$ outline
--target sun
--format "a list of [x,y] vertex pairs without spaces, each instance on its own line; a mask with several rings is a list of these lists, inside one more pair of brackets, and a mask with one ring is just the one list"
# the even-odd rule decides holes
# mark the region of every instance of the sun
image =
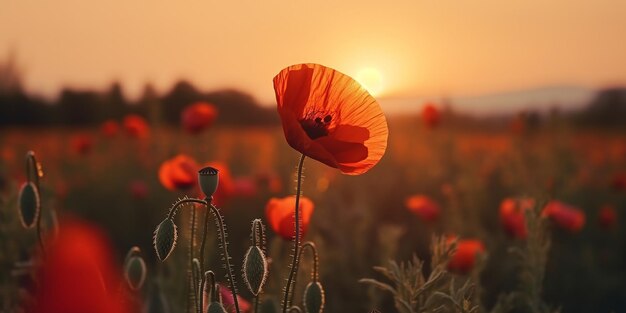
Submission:
[[366,67],[358,71],[355,78],[372,96],[376,96],[380,94],[383,88],[383,79],[382,75],[379,70],[371,67]]

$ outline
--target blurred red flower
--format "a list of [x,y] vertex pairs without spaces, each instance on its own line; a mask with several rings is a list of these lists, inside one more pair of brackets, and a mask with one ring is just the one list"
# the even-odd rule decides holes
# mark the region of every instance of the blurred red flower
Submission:
[[258,188],[257,181],[250,177],[239,177],[235,179],[233,183],[236,195],[242,197],[251,197],[255,196],[258,192]]
[[181,114],[181,123],[184,130],[192,134],[195,134],[200,132],[206,128],[211,126],[216,118],[217,114],[217,111],[213,105],[205,102],[198,102],[193,104],[186,107]]
[[106,120],[101,126],[101,130],[102,132],[105,136],[110,138],[115,136],[118,134],[120,127],[118,123],[114,120]]
[[165,161],[160,166],[158,175],[161,183],[167,190],[188,190],[197,184],[197,173],[199,167],[195,160],[190,157],[183,154],[179,154],[173,158]]
[[617,222],[617,213],[614,206],[607,204],[600,209],[599,214],[599,222],[600,226],[604,229],[609,229],[614,228]]
[[352,78],[333,69],[317,64],[297,64],[284,69],[274,77],[274,86],[278,107],[286,140],[291,147],[307,156],[339,170],[345,174],[354,175],[365,173],[381,159],[386,150],[388,133],[387,122],[379,105],[373,97]]
[[93,140],[89,135],[83,134],[78,134],[80,135],[75,135],[71,137],[70,142],[72,149],[76,154],[84,156],[90,153],[92,149],[93,145]]
[[[220,284],[220,288],[219,288],[223,306],[227,311],[232,313],[236,313],[234,303],[234,299],[231,291],[228,287],[228,285],[224,285]],[[239,295],[237,295],[238,305],[239,303],[239,308],[242,313],[250,312],[252,307],[250,303]]]
[[[295,218],[294,214],[295,202],[295,196],[289,196],[284,198],[271,198],[267,203],[265,211],[267,221],[273,231],[286,240],[291,241],[295,235]],[[308,227],[314,208],[313,202],[309,199],[301,195],[299,204],[301,220],[301,234],[303,238],[307,231]]]
[[37,294],[37,300],[33,308],[33,313],[81,313],[85,312],[102,313],[124,313],[134,311],[130,310],[118,290],[122,280],[122,274],[114,264],[109,243],[105,236],[95,228],[82,222],[65,220],[62,224],[56,240],[48,242],[49,247],[45,262],[41,271],[40,284]]
[[556,225],[561,228],[569,231],[573,233],[580,231],[583,227],[585,223],[585,214],[579,209],[556,200],[551,200],[544,208],[541,215],[548,218]]
[[439,111],[433,104],[429,103],[428,103],[423,106],[421,114],[421,117],[424,123],[428,128],[432,129],[438,126],[440,122],[441,118],[440,112]]
[[512,198],[506,198],[501,202],[499,211],[501,223],[508,235],[514,238],[523,239],[527,238],[527,230],[525,222],[525,212],[533,208],[535,203],[533,199],[527,198],[518,199]]
[[523,134],[526,130],[526,122],[525,115],[523,114],[518,114],[517,116],[512,119],[509,123],[509,128],[512,133],[518,135]]
[[[462,240],[458,240],[456,251],[452,255],[447,266],[448,270],[451,272],[459,274],[467,274],[473,269],[476,264],[476,259],[478,255],[485,252],[485,248],[483,244],[480,240],[470,239],[466,239]],[[454,237],[447,239],[450,244],[455,238]]]
[[148,196],[149,190],[147,184],[142,180],[134,180],[136,181],[132,181],[129,185],[129,190],[132,197],[136,199],[144,199]]
[[617,173],[612,179],[611,184],[612,188],[616,191],[622,191],[626,190],[626,173]]
[[138,115],[132,114],[128,114],[130,115],[125,116],[123,121],[123,125],[125,130],[128,135],[134,138],[143,139],[148,137],[150,130],[148,124],[144,118]]
[[437,220],[440,214],[440,208],[438,204],[433,200],[427,196],[423,195],[415,195],[408,197],[405,201],[405,205],[409,210],[420,218],[428,222],[433,222]]
[[256,176],[257,181],[258,185],[272,193],[279,193],[282,189],[283,185],[279,175],[275,173],[267,172],[265,173],[261,173]]

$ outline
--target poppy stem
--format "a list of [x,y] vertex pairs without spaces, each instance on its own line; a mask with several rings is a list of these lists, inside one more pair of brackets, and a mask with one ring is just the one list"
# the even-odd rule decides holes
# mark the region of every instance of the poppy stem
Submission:
[[[317,250],[315,245],[312,241],[307,241],[302,244],[300,250],[298,258],[300,260],[302,259],[302,255],[308,246],[311,251],[313,255],[313,267],[311,275],[312,282],[317,282],[319,278],[318,272],[319,264],[319,259]],[[294,279],[293,285],[296,285],[298,269],[296,269],[296,275]],[[295,292],[291,292],[291,304],[294,300]],[[299,263],[298,266],[299,268]]]
[[27,180],[32,180],[35,185],[40,201],[39,210],[39,214],[37,214],[36,226],[36,230],[38,238],[40,248],[44,257],[45,257],[45,249],[43,241],[43,235],[41,229],[41,218],[43,209],[41,208],[43,207],[41,199],[40,182],[39,183],[40,175],[40,171],[39,164],[36,159],[35,155],[33,151],[28,151],[26,157],[26,164]]
[[[197,313],[198,306],[196,286],[197,286],[197,279],[194,274],[193,269],[193,245],[195,233],[195,215],[196,213],[195,206],[192,206],[193,210],[192,212],[191,225],[191,235],[189,251],[190,263],[190,269],[191,273],[188,272],[187,278],[188,276],[189,281],[186,287],[186,293],[191,292],[191,299],[187,298],[187,303],[186,310],[188,313],[191,309],[191,305],[193,302],[194,309]],[[167,218],[173,220],[178,212],[179,207],[185,204],[190,203],[196,203],[204,205],[208,205],[207,201],[199,199],[185,197],[185,198],[179,200],[173,204],[168,213]]]
[[[168,214],[168,219],[173,219],[178,211],[178,208],[185,203],[197,203],[205,205],[212,213],[216,221],[218,236],[222,250],[222,255],[226,266],[227,276],[230,286],[229,286],[232,294],[235,307],[237,313],[240,313],[234,276],[232,266],[230,262],[230,256],[228,252],[228,243],[226,239],[226,233],[224,220],[218,208],[213,205],[209,200],[213,200],[211,198],[204,200],[193,198],[184,198],[175,203],[171,208]],[[205,228],[208,227],[205,220]]]
[[197,292],[195,287],[196,285],[197,278],[193,270],[194,246],[195,233],[196,223],[196,211],[195,206],[192,206],[190,230],[189,255],[189,260],[190,264],[188,277],[189,281],[188,286],[188,291],[190,288],[191,294],[191,303],[188,301],[187,305],[188,311],[191,304],[193,304],[194,309],[197,313]]
[[[210,198],[205,198],[207,210],[205,211],[204,226],[202,237],[202,241],[200,251],[199,258],[200,268],[202,272],[204,269],[204,264],[205,248],[207,239],[207,235],[209,226],[209,218],[210,212],[209,214],[208,206],[212,201],[212,197],[208,197]],[[200,279],[200,283],[202,287],[198,297],[199,297],[198,301],[200,304],[198,311],[202,313],[203,305],[203,296],[204,286],[206,283],[206,275]]]
[[[204,227],[200,253],[199,258],[201,269],[204,270],[204,258],[205,252],[204,254],[209,224],[209,213],[208,209],[205,213]],[[212,197],[204,199],[206,200],[207,206],[212,203]]]
[[230,289],[232,294],[236,312],[240,313],[240,311],[235,283],[235,280],[232,267],[230,263],[230,257],[228,251],[228,243],[226,239],[226,232],[223,218],[219,211],[217,207],[212,204],[208,204],[209,208],[215,217],[218,228],[218,238],[221,244],[223,257],[226,266],[227,276],[229,281]]
[[287,313],[288,308],[289,304],[289,296],[291,288],[293,282],[297,272],[299,259],[300,239],[300,227],[299,204],[300,197],[301,193],[301,189],[303,166],[305,158],[305,154],[302,154],[299,161],[297,172],[297,182],[295,204],[295,231],[294,242],[293,257],[291,265],[291,268],[285,290],[282,306],[282,312]]

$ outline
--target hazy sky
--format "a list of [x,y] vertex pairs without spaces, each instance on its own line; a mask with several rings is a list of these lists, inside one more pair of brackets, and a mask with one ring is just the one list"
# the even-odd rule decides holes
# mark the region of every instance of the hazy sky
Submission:
[[330,66],[356,77],[363,68],[372,68],[381,75],[380,97],[427,96],[469,96],[550,85],[576,85],[592,88],[626,82],[626,0],[427,0],[387,1],[321,0],[227,0],[140,1],[136,0],[0,0],[0,58],[13,49],[25,71],[26,85],[30,90],[54,96],[62,85],[103,88],[114,80],[121,80],[130,96],[137,95],[147,81],[165,91],[176,79],[187,78],[205,89],[235,87],[250,92],[261,101],[268,103],[273,101],[272,77],[283,68],[293,63],[314,62]]

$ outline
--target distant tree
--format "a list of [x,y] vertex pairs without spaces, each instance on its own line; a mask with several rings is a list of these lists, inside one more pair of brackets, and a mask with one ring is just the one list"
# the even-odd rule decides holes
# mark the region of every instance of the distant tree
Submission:
[[95,124],[101,121],[101,118],[98,113],[98,106],[102,105],[101,101],[103,100],[95,91],[78,91],[65,88],[62,91],[56,104],[62,124],[74,126],[80,125]]
[[101,107],[98,113],[99,123],[103,120],[108,119],[116,118],[125,114],[127,109],[128,103],[125,99],[122,86],[119,82],[113,82],[110,86],[107,92],[105,93],[103,101],[100,102]]
[[17,59],[16,55],[14,51],[10,51],[7,56],[6,60],[0,61],[0,95],[6,95],[17,94],[22,93],[22,78],[23,74],[22,70],[17,63]]
[[578,120],[585,125],[596,126],[619,128],[626,129],[626,88],[612,88],[600,91],[584,111],[578,114]]

